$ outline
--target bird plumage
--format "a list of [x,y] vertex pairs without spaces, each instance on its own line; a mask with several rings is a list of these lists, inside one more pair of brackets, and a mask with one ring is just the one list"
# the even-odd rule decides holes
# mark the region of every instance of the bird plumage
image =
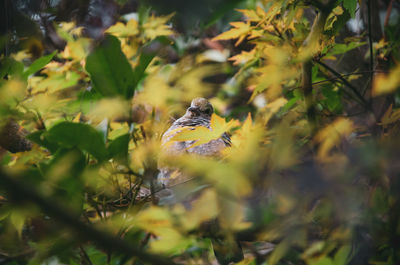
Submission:
[[[170,143],[171,139],[179,132],[175,129],[189,127],[194,128],[192,127],[202,126],[210,129],[210,121],[214,110],[209,101],[203,98],[194,98],[192,101],[190,106],[184,115],[175,121],[167,131],[163,134],[162,143],[163,151],[168,155],[178,155],[186,153],[204,156],[218,156],[223,149],[230,145],[230,137],[226,132],[219,138],[197,146],[191,147],[195,142],[194,140],[190,141],[177,141]],[[170,176],[172,172],[176,173],[176,169],[172,169],[164,166],[160,167],[159,182],[163,185],[167,187],[171,184],[177,184],[177,180],[171,180]]]
[[[220,138],[212,140],[201,145],[193,146],[196,141],[175,141],[171,143],[172,138],[179,132],[179,128],[189,127],[191,128],[201,126],[211,129],[211,117],[214,111],[213,107],[208,100],[201,98],[194,98],[190,106],[182,117],[176,120],[167,131],[163,134],[162,141],[162,148],[165,153],[172,156],[186,153],[196,155],[218,157],[223,149],[227,148],[231,145],[230,138],[226,132],[222,134]],[[160,204],[172,205],[180,201],[187,208],[191,208],[191,203],[198,197],[201,192],[196,182],[190,181],[187,176],[178,169],[163,165],[159,167],[160,172],[157,179],[159,184],[163,187],[162,191],[158,194]],[[243,259],[243,254],[239,242],[235,241],[227,241],[219,235],[215,235],[211,237],[215,255],[219,263],[223,265],[233,262],[237,262]],[[210,220],[209,226],[218,226],[217,220]]]

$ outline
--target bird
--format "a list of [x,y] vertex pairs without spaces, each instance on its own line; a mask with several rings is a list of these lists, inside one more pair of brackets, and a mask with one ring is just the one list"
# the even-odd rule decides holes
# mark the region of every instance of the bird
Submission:
[[[214,112],[212,104],[206,98],[194,98],[191,102],[184,115],[175,121],[163,135],[161,141],[162,148],[165,153],[172,156],[184,154],[219,158],[223,150],[231,146],[230,136],[227,132],[223,133],[220,138],[212,140],[206,143],[194,146],[196,140],[186,141],[172,141],[172,138],[180,131],[176,129],[187,127],[191,129],[198,126],[202,126],[211,129],[211,118]],[[157,177],[157,183],[163,188],[158,192],[159,204],[170,205],[181,203],[189,210],[192,202],[198,197],[202,190],[197,187],[198,183],[194,181],[190,181],[190,177],[181,172],[180,169],[170,167],[159,163],[159,173]],[[215,255],[218,261],[222,265],[232,262],[237,262],[243,259],[243,253],[239,242],[233,241],[228,242],[222,237],[218,235],[210,237],[212,242]],[[210,227],[218,227],[217,219],[210,222]]]
[[[175,141],[171,142],[171,140],[179,131],[176,129],[188,127],[192,129],[198,126],[202,126],[211,129],[210,124],[211,117],[214,112],[214,109],[211,103],[205,98],[196,98],[191,101],[190,107],[188,107],[185,114],[174,122],[166,132],[162,135],[161,143],[164,153],[171,156],[175,155],[186,154],[184,153],[210,157],[216,157],[220,156],[222,150],[232,145],[231,144],[230,136],[225,132],[219,139],[212,140],[207,143],[191,147],[197,140],[185,141]],[[176,169],[172,169],[167,167],[160,167],[159,181],[165,187],[176,184],[180,181],[170,177],[172,173],[176,173]]]

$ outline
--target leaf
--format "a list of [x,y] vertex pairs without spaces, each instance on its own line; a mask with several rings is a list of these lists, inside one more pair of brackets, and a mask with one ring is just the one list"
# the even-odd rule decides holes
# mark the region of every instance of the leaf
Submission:
[[355,17],[355,13],[357,6],[357,0],[343,0],[343,6],[350,14],[353,19]]
[[325,99],[324,99],[319,102],[325,106],[332,112],[336,112],[337,113],[341,111],[342,109],[342,105],[340,96],[337,90],[336,92],[332,87],[328,86],[323,86],[322,89],[322,94],[324,95]]
[[323,257],[315,259],[310,260],[308,263],[310,265],[336,265],[329,257],[325,256],[323,256]]
[[234,127],[238,125],[237,120],[232,120],[226,123],[225,119],[215,114],[213,114],[210,121],[210,129],[202,126],[177,128],[169,133],[171,134],[175,134],[169,142],[178,141],[197,141],[189,148],[192,148],[209,142],[217,139],[221,137],[223,133],[227,132]]
[[[155,57],[156,53],[150,52],[146,52],[144,48],[144,51],[141,53],[138,65],[135,68],[133,72],[133,86],[136,87],[143,78],[145,73],[145,71],[153,59]],[[133,94],[129,96],[131,97],[134,95]]]
[[333,260],[333,264],[338,265],[344,265],[348,264],[347,262],[349,259],[349,255],[351,252],[351,246],[347,245],[346,245],[339,249],[335,255]]
[[3,82],[2,83],[0,79],[0,104],[2,104],[7,105],[11,107],[15,107],[18,103],[18,102],[22,101],[25,96],[26,90],[26,82],[23,82],[17,79],[12,79],[7,81]]
[[86,59],[86,69],[89,73],[95,89],[101,94],[106,97],[121,96],[129,99],[133,94],[135,88],[133,80],[134,80],[132,68],[121,49],[120,41],[115,37],[107,34],[104,40]]
[[8,57],[5,58],[1,60],[0,75],[0,79],[3,79],[7,74],[14,75],[20,75],[23,71],[24,67],[22,63],[12,58]]
[[234,28],[222,33],[219,35],[213,38],[212,41],[222,40],[226,40],[239,38],[237,42],[236,41],[235,46],[238,46],[245,38],[250,30],[251,30],[250,23],[238,22],[232,22],[230,23]]
[[53,153],[56,152],[59,147],[59,145],[55,143],[51,142],[50,142],[44,137],[42,137],[42,134],[46,132],[45,130],[41,130],[32,133],[26,136],[27,139],[47,149],[51,152]]
[[51,61],[57,52],[57,50],[52,53],[48,55],[44,56],[41,57],[36,60],[24,71],[23,76],[25,78],[26,78],[32,74],[33,74],[40,70],[41,69]]
[[351,50],[364,45],[367,44],[364,42],[351,42],[347,44],[335,44],[326,55],[326,56],[330,56],[334,55],[343,54]]
[[61,122],[52,127],[46,134],[45,132],[45,138],[50,142],[56,143],[63,147],[69,148],[76,147],[87,152],[97,159],[101,161],[107,159],[107,151],[103,139],[103,135],[98,131],[89,125],[85,124],[68,122]]
[[201,193],[200,197],[193,202],[190,211],[187,212],[185,217],[183,220],[183,224],[186,230],[190,231],[197,227],[202,223],[216,217],[218,214],[218,207],[217,203],[218,201],[216,191],[213,189],[206,189]]
[[118,137],[111,142],[108,147],[107,150],[110,157],[111,158],[122,159],[126,159],[128,155],[128,146],[130,138],[129,139],[129,134],[125,134]]
[[172,35],[175,33],[171,30],[171,26],[164,24],[168,21],[176,14],[174,13],[173,13],[166,16],[161,16],[157,17],[153,15],[147,18],[147,22],[143,24],[143,30],[146,37],[150,40],[152,40],[160,36],[167,36]]
[[373,85],[372,92],[372,96],[376,97],[384,94],[393,93],[400,85],[400,66],[398,66],[388,74],[377,74],[374,80]]
[[254,22],[259,21],[264,17],[262,16],[260,16],[255,10],[247,9],[237,9],[235,10],[241,12],[245,17],[246,15],[246,20]]
[[233,62],[234,65],[241,65],[246,63],[254,59],[256,54],[256,50],[254,49],[253,49],[252,50],[248,52],[246,51],[242,51],[241,53],[231,57],[228,60]]
[[128,117],[129,115],[128,110],[129,112],[129,105],[127,101],[120,98],[104,98],[97,101],[90,110],[87,115],[89,119],[96,122],[100,122],[106,119],[111,120],[120,119],[124,117]]
[[114,35],[120,37],[125,37],[134,36],[138,34],[139,32],[138,22],[134,19],[131,19],[125,24],[121,22],[118,22],[114,25],[107,29],[106,32]]
[[315,140],[320,143],[318,154],[318,159],[325,160],[329,159],[329,153],[333,147],[339,144],[342,138],[349,135],[353,130],[353,124],[351,120],[343,118],[338,118],[332,123],[327,126],[317,133]]
[[10,215],[10,220],[12,224],[13,224],[17,231],[20,238],[22,236],[22,232],[23,226],[25,222],[26,218],[24,214],[20,211],[18,210],[14,210],[16,211],[12,211]]
[[398,109],[392,110],[392,104],[391,104],[381,119],[381,123],[379,123],[380,125],[385,126],[386,126],[395,122],[399,120],[400,118],[400,109]]
[[289,247],[289,242],[286,240],[284,240],[276,246],[274,250],[270,256],[268,260],[268,264],[270,265],[274,265],[278,263],[280,259],[284,257],[284,255],[288,252],[290,245]]
[[325,32],[327,35],[334,36],[339,33],[339,32],[346,24],[350,18],[350,15],[347,9],[343,13],[339,15],[338,14],[330,16],[327,21],[327,26],[329,26],[325,28]]

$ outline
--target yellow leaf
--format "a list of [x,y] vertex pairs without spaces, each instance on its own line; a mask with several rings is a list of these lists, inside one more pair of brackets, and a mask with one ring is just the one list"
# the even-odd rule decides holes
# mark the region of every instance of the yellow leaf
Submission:
[[122,38],[127,37],[134,36],[138,34],[139,32],[139,27],[138,23],[135,19],[131,19],[125,24],[121,22],[118,22],[114,25],[107,29],[106,32]]
[[0,87],[0,103],[9,105],[14,106],[21,100],[24,98],[26,89],[26,84],[23,82],[18,80],[12,79],[11,79],[0,85],[4,85]]
[[62,53],[62,57],[64,58],[71,59],[69,58],[76,60],[74,61],[79,61],[84,60],[89,52],[90,46],[90,40],[87,38],[79,38],[79,39],[71,41],[70,40]]
[[245,17],[246,15],[246,20],[249,21],[255,22],[261,20],[263,18],[262,16],[260,17],[255,10],[243,9],[237,9],[235,10],[241,12]]
[[246,52],[248,51],[243,51],[239,54],[231,57],[227,60],[231,61],[235,61],[232,63],[235,65],[244,64],[255,58],[256,50],[254,49],[250,50],[252,51]]
[[232,22],[230,23],[233,27],[233,28],[225,32],[224,32],[217,36],[212,39],[212,41],[222,40],[226,40],[239,38],[237,42],[236,41],[235,46],[239,45],[244,39],[247,35],[248,33],[251,29],[250,23],[238,22]]
[[143,24],[144,34],[147,39],[152,40],[157,37],[160,36],[166,36],[173,35],[174,33],[169,25],[166,25],[167,21],[168,21],[173,17],[175,13],[165,16],[156,17],[152,15],[149,17],[147,21]]
[[155,206],[152,206],[138,213],[135,217],[134,223],[137,226],[147,230],[151,232],[155,232],[156,233],[158,228],[163,227],[167,227],[171,226],[172,222],[171,220],[171,216],[167,209]]
[[27,50],[22,50],[14,54],[11,54],[11,57],[17,61],[22,61],[31,57],[31,56]]
[[75,23],[73,22],[64,22],[60,24],[60,28],[65,31],[69,31],[73,29],[75,27]]
[[374,79],[372,91],[372,96],[378,96],[394,92],[400,85],[400,66],[397,66],[396,68],[392,70],[389,74],[377,74]]
[[281,97],[272,102],[268,103],[264,109],[265,113],[264,118],[265,125],[267,123],[272,116],[274,114],[282,107],[287,103],[287,100],[285,98]]
[[378,50],[384,48],[386,48],[388,44],[388,41],[387,43],[383,37],[379,42],[374,45],[374,49]]
[[26,218],[24,214],[21,212],[17,210],[15,210],[11,212],[10,216],[10,220],[12,224],[13,224],[17,231],[20,238],[22,236],[22,232],[23,226],[25,222]]
[[192,203],[192,209],[185,214],[182,218],[183,225],[185,226],[185,229],[189,231],[197,227],[202,223],[206,221],[210,220],[214,218],[218,215],[217,194],[215,190],[210,188],[202,192],[201,196]]
[[189,127],[178,128],[170,132],[171,135],[175,134],[169,142],[178,141],[197,141],[189,148],[192,148],[209,142],[217,139],[221,137],[223,133],[227,132],[234,127],[238,125],[237,120],[232,120],[226,123],[225,119],[215,114],[213,114],[210,121],[210,129],[203,126]]
[[91,110],[88,115],[90,118],[97,122],[99,122],[106,118],[110,120],[117,118],[128,117],[129,110],[129,106],[127,102],[121,99],[116,98],[113,98],[109,99],[103,99],[97,102],[95,106]]
[[381,119],[381,123],[379,123],[380,125],[385,126],[386,126],[399,120],[400,118],[400,109],[395,109],[397,110],[392,111],[392,104],[391,104],[388,109],[385,113]]
[[79,112],[75,117],[72,122],[79,123],[81,118],[81,114],[83,113]]
[[186,172],[196,176],[202,176],[213,183],[218,190],[222,190],[229,193],[232,196],[243,196],[248,195],[251,191],[251,186],[246,175],[237,163],[221,162],[209,157],[197,157],[194,159],[192,155],[182,155],[182,156],[171,158],[176,165],[182,168],[186,174]]
[[251,30],[248,37],[249,40],[261,37],[264,35],[264,31],[262,30]]
[[320,143],[317,155],[319,159],[325,161],[329,161],[329,154],[333,147],[337,146],[342,138],[346,136],[350,135],[353,130],[353,124],[351,120],[343,118],[337,118],[334,122],[330,124],[320,131],[318,133],[315,138],[316,141]]
[[153,206],[152,206],[138,213],[132,220],[132,225],[141,228],[154,234],[157,238],[150,241],[150,247],[152,251],[164,253],[167,252],[173,253],[177,252],[182,251],[188,247],[188,245],[191,241],[190,237],[188,238],[183,236],[176,228],[173,223],[171,213],[169,209]]

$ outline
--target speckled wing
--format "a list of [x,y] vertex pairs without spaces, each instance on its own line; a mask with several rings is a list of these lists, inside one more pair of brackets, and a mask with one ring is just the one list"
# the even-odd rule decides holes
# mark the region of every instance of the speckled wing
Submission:
[[[210,124],[209,120],[194,121],[180,118],[174,122],[172,126],[163,134],[162,141],[163,151],[168,155],[172,156],[182,154],[184,153],[193,154],[204,156],[219,156],[221,151],[228,146],[230,146],[230,138],[228,134],[224,133],[220,138],[201,145],[197,146],[191,148],[195,141],[177,141],[170,143],[169,142],[178,132],[176,129],[184,127],[191,127],[202,126],[210,128]],[[160,172],[158,176],[158,183],[167,189],[163,191],[163,195],[160,194],[161,204],[173,204],[181,199],[176,197],[179,194],[181,198],[185,197],[191,190],[195,190],[197,187],[186,187],[195,184],[189,182],[189,177],[184,174],[178,169],[165,166],[160,166]],[[173,187],[174,191],[169,190],[169,188]]]

